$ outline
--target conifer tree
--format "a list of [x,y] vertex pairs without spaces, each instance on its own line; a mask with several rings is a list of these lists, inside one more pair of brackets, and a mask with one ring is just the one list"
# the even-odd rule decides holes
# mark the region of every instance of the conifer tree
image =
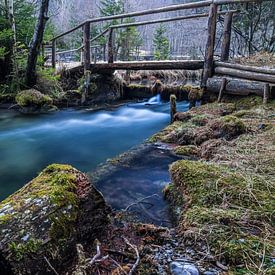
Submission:
[[165,60],[169,58],[170,52],[170,47],[168,38],[165,36],[166,30],[166,28],[161,24],[156,30],[154,34],[153,42],[154,48],[154,56],[155,60]]

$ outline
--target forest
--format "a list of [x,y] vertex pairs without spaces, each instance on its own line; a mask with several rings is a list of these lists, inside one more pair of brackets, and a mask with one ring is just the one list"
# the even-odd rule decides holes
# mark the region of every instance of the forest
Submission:
[[202,275],[247,274],[271,275],[275,273],[274,237],[275,153],[275,0],[9,0],[0,0],[0,275],[53,274],[57,275],[120,274]]

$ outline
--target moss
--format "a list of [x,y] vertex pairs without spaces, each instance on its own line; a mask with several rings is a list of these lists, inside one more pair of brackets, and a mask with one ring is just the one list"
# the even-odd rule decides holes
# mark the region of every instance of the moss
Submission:
[[41,172],[38,177],[34,179],[27,185],[5,200],[0,204],[0,208],[5,205],[10,204],[16,211],[20,211],[20,208],[25,205],[25,199],[36,199],[47,198],[51,204],[56,206],[60,209],[66,212],[55,211],[51,214],[49,216],[52,222],[50,233],[51,237],[55,238],[56,236],[58,241],[68,236],[68,232],[72,232],[73,224],[77,218],[79,199],[76,192],[77,186],[77,171],[71,165],[54,164],[50,165]]
[[187,92],[188,94],[188,98],[190,101],[194,101],[199,100],[202,98],[204,91],[204,89],[198,86],[186,85],[185,85],[181,87],[181,90]]
[[12,219],[12,215],[10,214],[7,214],[0,216],[0,225],[5,224],[10,220]]
[[223,117],[220,119],[223,123],[222,128],[224,131],[232,131],[233,127],[234,128],[236,132],[237,131],[241,133],[245,132],[246,128],[244,123],[238,118],[237,117],[232,115],[228,115],[228,116]]
[[148,86],[139,84],[131,84],[127,85],[127,89],[128,88],[131,90],[137,89],[141,89],[148,88]]
[[51,105],[53,102],[51,98],[49,96],[45,95],[34,89],[30,89],[30,90],[21,91],[21,92],[17,94],[16,99],[17,104],[22,107],[26,107],[35,106],[39,107]]
[[29,254],[34,253],[38,251],[42,244],[43,243],[39,240],[35,239],[30,239],[30,240],[24,243],[17,243],[13,242],[9,244],[9,250],[10,250],[13,257],[18,261],[22,260],[25,256],[27,254]]
[[173,184],[170,188],[165,190],[166,196],[173,203],[177,202],[178,206],[182,208],[181,218],[179,227],[181,232],[185,235],[186,240],[192,241],[195,248],[200,249],[201,243],[207,243],[210,247],[211,253],[220,260],[224,260],[228,264],[232,266],[241,265],[247,266],[253,270],[254,263],[260,267],[262,261],[261,257],[264,256],[263,264],[263,268],[268,271],[271,267],[268,260],[272,252],[272,244],[270,236],[272,235],[272,219],[274,206],[274,202],[271,190],[274,190],[274,183],[268,182],[260,176],[249,176],[244,173],[234,171],[226,167],[198,161],[199,162],[182,160],[172,164],[170,168]]
[[240,119],[232,115],[228,115],[212,121],[211,121],[209,125],[212,130],[216,133],[215,136],[217,138],[222,137],[228,140],[230,140],[246,132],[246,127],[243,121]]
[[230,97],[230,101],[235,104],[236,108],[236,109],[240,110],[247,109],[255,108],[263,104],[263,102],[262,97],[258,96],[254,95],[256,96],[248,96],[240,98],[239,97],[233,98],[235,97],[231,98]]
[[209,119],[209,118],[206,114],[202,114],[200,115],[196,115],[191,118],[191,123],[192,123],[198,126],[203,126],[207,124]]
[[193,155],[197,155],[198,151],[198,148],[196,146],[192,145],[188,145],[184,146],[180,146],[176,147],[177,148],[173,151],[177,154],[180,155],[190,156]]

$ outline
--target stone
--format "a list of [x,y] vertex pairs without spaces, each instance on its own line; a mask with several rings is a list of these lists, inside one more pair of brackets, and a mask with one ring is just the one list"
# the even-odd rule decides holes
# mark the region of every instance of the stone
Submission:
[[175,261],[170,264],[170,270],[172,275],[199,275],[200,273],[197,267],[193,264],[189,262],[183,261]]

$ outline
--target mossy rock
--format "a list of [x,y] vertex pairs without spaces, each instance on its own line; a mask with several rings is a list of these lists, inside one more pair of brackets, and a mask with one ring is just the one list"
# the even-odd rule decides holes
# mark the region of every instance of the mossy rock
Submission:
[[18,191],[0,203],[0,270],[9,274],[46,274],[50,273],[49,267],[45,261],[44,255],[59,269],[64,261],[74,258],[75,246],[77,242],[90,242],[104,234],[104,232],[109,221],[108,215],[110,211],[102,196],[90,183],[85,175],[69,165],[64,165],[54,164],[49,166],[40,173],[38,177],[34,179]]
[[209,247],[211,255],[218,261],[222,261],[229,265],[232,272],[236,272],[236,266],[243,267],[246,271],[255,272],[259,270],[255,267],[262,265],[262,269],[268,273],[272,268],[272,220],[274,205],[274,200],[272,194],[274,191],[274,182],[270,181],[268,182],[260,176],[250,176],[245,173],[236,172],[225,167],[198,161],[193,161],[181,160],[172,164],[170,168],[172,183],[165,191],[165,195],[170,201],[173,206],[181,208],[179,227],[179,231],[184,237],[185,243],[192,243],[192,248],[201,252],[206,253],[203,247]]
[[175,148],[174,152],[179,155],[190,156],[196,156],[198,153],[198,148],[196,146],[192,145],[188,145],[186,146],[179,146]]
[[18,93],[16,97],[16,101],[19,106],[24,107],[29,107],[33,106],[37,107],[41,107],[45,105],[50,105],[54,102],[53,101],[48,95],[43,94],[40,92],[34,89],[29,89],[31,90],[25,90]]

